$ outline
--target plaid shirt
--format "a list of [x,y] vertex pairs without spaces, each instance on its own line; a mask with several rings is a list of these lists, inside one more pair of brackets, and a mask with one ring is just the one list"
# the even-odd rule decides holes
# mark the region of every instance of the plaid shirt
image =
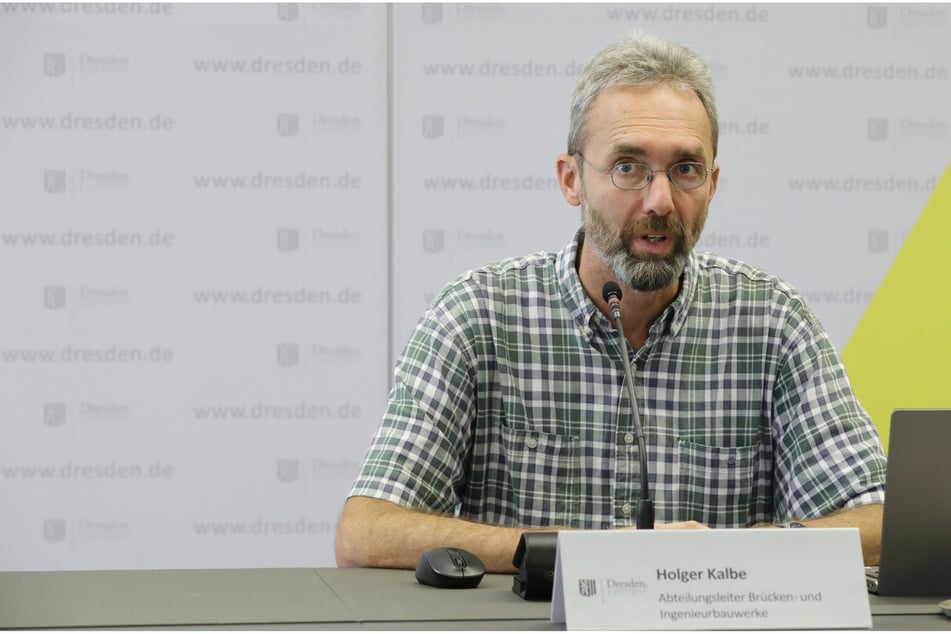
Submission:
[[[376,498],[499,525],[607,528],[632,525],[640,491],[638,451],[617,331],[586,294],[574,267],[581,231],[562,251],[505,260],[462,275],[435,298],[400,357],[387,410],[350,494]],[[876,430],[852,392],[844,370],[826,334],[797,291],[771,275],[734,260],[695,252],[689,259],[678,297],[653,323],[647,341],[631,358],[647,451],[651,494],[658,522],[695,520],[713,527],[733,527],[824,515],[840,507],[884,502],[885,456]]]

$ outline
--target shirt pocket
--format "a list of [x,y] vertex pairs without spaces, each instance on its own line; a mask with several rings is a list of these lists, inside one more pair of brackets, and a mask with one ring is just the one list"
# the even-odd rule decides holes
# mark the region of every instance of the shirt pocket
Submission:
[[695,520],[711,527],[726,528],[747,526],[754,500],[754,479],[756,459],[761,444],[741,447],[719,447],[702,445],[681,439],[678,443],[679,469],[678,511],[677,515],[680,520]]
[[506,471],[509,481],[509,502],[514,511],[517,523],[524,526],[568,526],[579,513],[581,492],[581,453],[580,440],[576,437],[502,427],[502,447],[508,466]]

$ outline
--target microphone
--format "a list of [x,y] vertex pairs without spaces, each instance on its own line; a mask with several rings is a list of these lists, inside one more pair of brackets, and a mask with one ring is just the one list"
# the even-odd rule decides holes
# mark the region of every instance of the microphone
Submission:
[[614,319],[622,352],[627,386],[631,403],[635,431],[638,441],[641,488],[641,495],[636,510],[635,519],[637,530],[654,529],[654,508],[650,497],[649,488],[645,437],[642,429],[634,387],[634,380],[630,362],[630,350],[628,342],[625,336],[621,316],[621,301],[622,294],[619,285],[613,281],[609,281],[604,284],[602,291],[603,298],[608,304]]

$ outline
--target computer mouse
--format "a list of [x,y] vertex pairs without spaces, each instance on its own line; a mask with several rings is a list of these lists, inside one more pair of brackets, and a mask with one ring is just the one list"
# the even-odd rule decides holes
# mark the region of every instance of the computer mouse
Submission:
[[428,551],[422,554],[418,562],[415,576],[419,583],[440,588],[474,588],[478,586],[486,572],[483,562],[475,555],[461,548],[449,547],[440,547]]
[[940,602],[939,607],[945,616],[951,617],[951,599]]

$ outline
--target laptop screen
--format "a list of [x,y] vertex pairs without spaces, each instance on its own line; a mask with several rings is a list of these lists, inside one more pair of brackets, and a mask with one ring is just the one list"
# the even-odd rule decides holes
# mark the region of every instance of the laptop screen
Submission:
[[878,594],[902,596],[951,596],[951,501],[947,498],[951,487],[951,409],[898,409],[893,412],[891,420],[886,480],[886,499],[884,510],[878,585]]

